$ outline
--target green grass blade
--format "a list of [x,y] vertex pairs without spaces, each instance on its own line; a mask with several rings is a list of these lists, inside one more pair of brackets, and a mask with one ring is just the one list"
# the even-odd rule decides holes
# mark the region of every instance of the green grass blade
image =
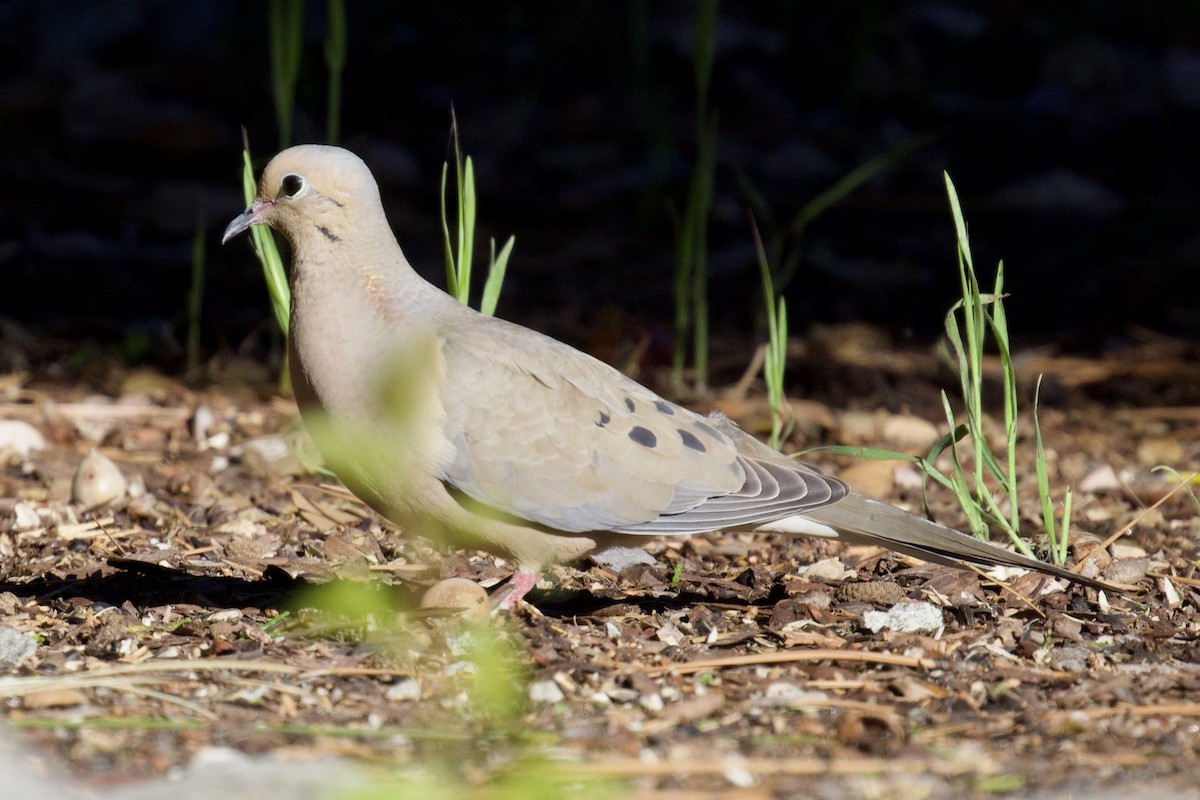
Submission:
[[497,306],[509,259],[515,243],[515,236],[510,236],[498,255],[495,251],[495,239],[490,239],[490,265],[480,304],[480,310],[484,315],[493,316]]
[[453,243],[449,229],[446,205],[446,194],[448,175],[448,164],[444,161],[441,182],[441,197],[440,216],[443,234],[444,251],[447,285],[447,292],[463,303],[458,284],[458,274]]
[[[453,147],[457,216],[455,230],[451,232],[446,199],[450,162],[444,162],[442,172],[440,214],[442,229],[448,293],[465,305],[469,305],[470,299],[474,241],[477,218],[477,200],[473,162],[470,156],[463,158],[458,134],[457,121],[452,107],[451,112],[451,136]],[[480,311],[487,315],[493,315],[498,302],[510,256],[515,244],[515,237],[510,237],[497,257],[494,238],[490,244],[488,271],[480,301]]]
[[[787,315],[785,299],[776,295],[769,263],[755,219],[751,214],[750,221],[759,269],[768,329],[768,339],[762,369],[772,421],[770,445],[778,450],[785,437],[785,427],[783,419],[784,390],[787,350]],[[791,425],[787,425],[786,433],[790,434]]]
[[1038,413],[1042,376],[1039,376],[1036,385],[1034,398],[1033,419],[1035,446],[1035,471],[1044,527],[1050,547],[1057,561],[1057,550],[1056,543],[1058,539],[1048,476],[1048,467]]
[[476,195],[473,162],[471,157],[467,155],[459,189],[460,203],[459,236],[460,245],[459,256],[459,283],[464,296],[463,303],[469,303],[469,298],[473,266],[473,255],[476,220]]
[[[264,225],[254,225],[249,231],[254,251],[262,267],[274,314],[281,330],[285,335],[288,333],[290,320],[290,289],[282,259],[269,228]],[[248,143],[244,135],[243,162],[243,188],[247,206],[253,201],[257,191]]]
[[344,0],[327,0],[327,27],[325,49],[325,57],[329,77],[327,115],[327,143],[336,145],[340,132],[341,102],[342,83],[347,57],[347,38]]
[[1166,472],[1172,476],[1180,483],[1185,484],[1184,489],[1190,497],[1192,503],[1196,506],[1197,514],[1200,515],[1200,499],[1192,489],[1192,485],[1200,482],[1200,472],[1195,472],[1188,478],[1184,478],[1182,474],[1175,469],[1167,465],[1159,465],[1152,468],[1151,472]]
[[1055,563],[1062,565],[1066,563],[1069,546],[1072,514],[1073,491],[1069,486],[1064,494],[1062,527],[1057,545],[1051,554]]
[[832,207],[846,198],[863,185],[908,157],[911,153],[936,139],[935,135],[926,133],[914,136],[875,156],[855,168],[804,204],[789,223],[789,230],[794,235],[802,235],[805,227]]
[[[970,486],[958,455],[956,447],[952,446],[949,448],[953,469],[949,475],[950,487],[954,492],[958,503],[968,519],[969,526],[976,537],[984,541],[988,540],[988,527],[983,517],[982,509],[972,496]],[[954,414],[947,394],[943,390],[941,394],[944,412],[951,430],[956,428]]]
[[268,24],[273,98],[279,132],[279,148],[283,149],[291,144],[296,88],[301,57],[304,7],[303,0],[268,0]]

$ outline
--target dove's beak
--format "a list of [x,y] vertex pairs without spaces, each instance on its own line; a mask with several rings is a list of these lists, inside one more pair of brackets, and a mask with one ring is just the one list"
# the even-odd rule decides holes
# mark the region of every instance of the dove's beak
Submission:
[[222,245],[235,236],[243,232],[253,225],[263,223],[262,216],[269,210],[274,207],[274,202],[256,199],[246,210],[233,219],[224,231],[221,241]]

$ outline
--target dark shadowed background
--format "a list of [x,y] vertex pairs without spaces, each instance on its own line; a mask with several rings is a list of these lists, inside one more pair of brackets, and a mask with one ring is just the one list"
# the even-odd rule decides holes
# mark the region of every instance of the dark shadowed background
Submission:
[[[1011,323],[1019,339],[1093,351],[1126,337],[1134,324],[1186,339],[1200,335],[1200,235],[1200,7],[1190,3],[722,3],[709,104],[719,115],[719,150],[709,243],[715,332],[751,342],[761,299],[746,213],[750,191],[764,198],[776,218],[759,217],[768,236],[817,194],[874,156],[929,137],[925,143],[806,227],[797,275],[787,290],[795,333],[816,322],[865,321],[918,340],[932,338],[957,290],[953,235],[941,174],[949,170],[962,196],[978,264],[989,278],[998,258],[1007,262]],[[695,3],[640,0],[559,3],[351,2],[340,143],[360,153],[376,171],[394,228],[411,260],[430,278],[442,282],[438,189],[452,103],[478,172],[482,234],[518,238],[500,313],[580,343],[600,326],[647,331],[669,348],[674,227],[694,165],[695,130],[692,62]],[[39,358],[38,342],[119,348],[130,359],[179,367],[193,242],[198,223],[207,237],[202,339],[205,354],[269,352],[271,321],[264,285],[246,240],[218,247],[221,228],[244,207],[239,181],[242,125],[260,164],[278,148],[267,41],[266,2],[9,0],[0,7],[0,304],[6,370]],[[325,2],[308,2],[294,140],[324,141],[326,107]]]

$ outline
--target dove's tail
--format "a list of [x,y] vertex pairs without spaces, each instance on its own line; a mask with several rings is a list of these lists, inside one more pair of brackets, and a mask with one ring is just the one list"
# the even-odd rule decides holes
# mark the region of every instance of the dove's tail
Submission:
[[851,493],[836,503],[759,526],[758,530],[818,536],[883,547],[927,561],[962,567],[964,562],[984,566],[1004,565],[1035,570],[1098,589],[1113,589],[1103,582],[1080,575],[1061,567],[1009,551],[857,493]]

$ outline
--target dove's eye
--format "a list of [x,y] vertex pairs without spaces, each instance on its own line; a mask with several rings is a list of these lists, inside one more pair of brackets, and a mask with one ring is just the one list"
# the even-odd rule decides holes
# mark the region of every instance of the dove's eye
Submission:
[[280,185],[280,193],[289,198],[295,198],[305,191],[307,184],[303,177],[293,173],[289,173],[282,177]]

